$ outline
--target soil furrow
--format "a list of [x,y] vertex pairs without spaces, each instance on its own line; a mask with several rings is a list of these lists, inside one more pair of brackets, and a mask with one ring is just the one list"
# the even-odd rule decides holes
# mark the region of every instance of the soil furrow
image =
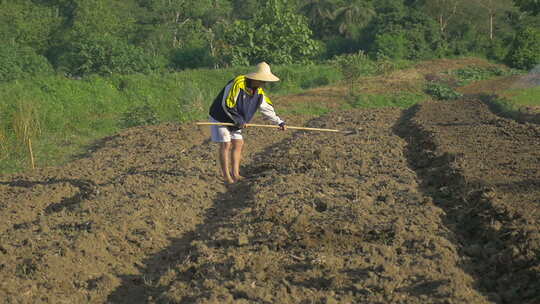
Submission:
[[200,237],[194,243],[189,258],[174,266],[166,279],[166,287],[158,299],[175,303],[450,303],[488,303],[473,287],[473,279],[459,267],[459,259],[452,232],[445,228],[441,220],[444,214],[430,199],[419,191],[415,173],[410,170],[403,152],[406,143],[392,133],[393,124],[401,117],[398,109],[337,113],[310,123],[313,127],[338,128],[363,128],[365,133],[351,136],[300,133],[254,156],[249,170],[253,176],[237,188],[237,192],[229,193],[215,203],[235,209],[221,212],[222,216],[207,220]]
[[460,100],[453,102],[429,102],[414,107],[406,113],[396,128],[397,133],[409,142],[407,156],[411,165],[422,179],[422,189],[435,198],[437,205],[445,210],[445,223],[457,236],[464,269],[475,278],[477,288],[495,303],[537,303],[540,299],[540,280],[539,255],[540,237],[538,230],[540,188],[538,184],[540,177],[539,128],[533,125],[516,123],[493,115],[484,103],[476,100]]

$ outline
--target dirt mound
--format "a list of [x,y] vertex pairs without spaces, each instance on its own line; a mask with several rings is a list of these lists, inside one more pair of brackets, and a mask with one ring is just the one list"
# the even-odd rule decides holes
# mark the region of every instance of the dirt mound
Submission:
[[153,297],[178,303],[378,303],[401,302],[411,303],[486,302],[483,296],[474,290],[472,278],[460,268],[458,250],[452,242],[454,236],[440,220],[445,215],[431,200],[420,192],[415,173],[409,169],[403,153],[406,142],[392,133],[393,124],[400,118],[400,110],[341,112],[311,123],[313,127],[363,128],[362,134],[349,136],[317,135],[301,133],[255,156],[252,164],[247,168],[251,178],[216,201],[215,208],[196,232],[198,237],[171,268],[166,279],[150,291],[163,291]]
[[455,232],[462,247],[461,253],[465,256],[465,268],[477,280],[478,288],[485,293],[493,295],[492,299],[506,303],[537,303],[540,299],[540,212],[538,208],[540,204],[540,127],[530,124],[519,124],[513,121],[500,118],[492,114],[483,102],[476,100],[460,100],[455,102],[428,102],[409,110],[400,128],[401,135],[410,141],[408,153],[411,164],[423,179],[423,188],[437,200],[446,213],[445,223]]
[[167,245],[169,236],[181,231],[193,229],[198,222],[200,214],[209,206],[217,193],[226,191],[213,172],[211,150],[205,148],[203,141],[207,137],[173,125],[133,129],[103,140],[92,148],[89,155],[60,168],[46,168],[32,174],[3,177],[0,181],[0,207],[2,214],[0,225],[0,272],[4,279],[0,284],[0,297],[8,302],[39,303],[70,303],[101,302],[120,282],[123,275],[140,274],[139,266],[143,257],[154,254]]

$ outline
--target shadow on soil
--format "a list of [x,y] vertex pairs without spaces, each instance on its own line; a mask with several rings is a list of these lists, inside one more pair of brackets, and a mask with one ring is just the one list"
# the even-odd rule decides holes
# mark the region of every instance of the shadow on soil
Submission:
[[79,207],[81,203],[95,195],[97,187],[95,183],[89,180],[77,179],[51,179],[44,181],[35,181],[17,180],[10,182],[0,182],[1,185],[7,185],[13,187],[31,188],[37,185],[50,185],[66,183],[80,190],[77,193],[70,197],[66,197],[59,202],[49,204],[45,209],[45,213],[48,214],[59,212],[64,209],[74,210]]
[[489,94],[476,94],[469,97],[480,100],[486,104],[492,112],[498,116],[505,118],[514,120],[521,123],[529,123],[540,124],[540,113],[528,112],[525,108],[525,110],[520,109],[516,110],[508,110],[509,106],[506,109],[504,104],[509,103],[497,95]]
[[[539,263],[536,257],[526,258],[516,256],[516,241],[519,237],[509,235],[516,232],[507,228],[512,222],[511,216],[496,209],[490,200],[490,187],[481,181],[469,181],[453,163],[459,156],[437,151],[437,145],[432,134],[418,126],[413,120],[421,105],[417,105],[405,111],[394,127],[394,132],[408,142],[406,154],[410,166],[421,179],[421,189],[436,202],[437,206],[445,210],[446,216],[443,220],[445,224],[456,236],[455,244],[463,258],[462,268],[476,280],[475,288],[495,303],[537,303],[540,277],[539,273],[529,270]],[[502,223],[502,228],[493,223]]]
[[[156,299],[167,290],[169,286],[157,286],[158,281],[167,271],[184,262],[195,262],[197,256],[196,252],[197,248],[191,243],[196,240],[203,241],[212,240],[214,235],[222,228],[226,226],[229,219],[242,209],[246,207],[252,196],[249,184],[246,180],[231,187],[228,192],[218,197],[214,202],[213,207],[208,208],[204,216],[204,222],[196,226],[195,230],[187,232],[180,238],[171,239],[170,244],[167,248],[147,259],[143,262],[144,266],[140,268],[141,275],[132,275],[120,276],[122,283],[108,298],[108,303],[147,303],[149,297]],[[212,246],[221,247],[235,246],[235,243],[221,240],[212,241]],[[196,272],[188,273],[184,273],[179,276],[184,281],[188,282],[192,280]],[[187,299],[183,302],[188,302],[195,299]]]
[[91,143],[87,145],[83,146],[84,152],[79,153],[72,156],[71,155],[70,161],[73,161],[91,157],[94,153],[102,149],[107,146],[107,144],[120,137],[119,135],[111,135],[113,136],[108,136],[94,141]]
[[[182,237],[171,239],[169,247],[143,261],[143,265],[140,269],[141,275],[130,275],[120,276],[122,284],[108,296],[107,303],[148,303],[149,299],[168,302],[163,297],[163,293],[167,291],[173,283],[180,281],[188,284],[194,280],[204,281],[199,279],[200,274],[192,267],[186,272],[178,273],[173,281],[167,286],[158,286],[158,281],[170,270],[183,263],[195,263],[201,254],[194,241],[203,242],[207,247],[222,248],[227,248],[239,245],[238,241],[232,240],[216,239],[219,230],[230,226],[230,220],[243,209],[245,209],[253,198],[251,178],[230,186],[227,192],[217,196],[212,206],[206,210],[203,222],[192,231],[185,233]],[[248,177],[253,177],[265,175],[266,168],[249,165],[242,169]],[[179,303],[193,303],[197,299],[185,298]],[[270,147],[260,154],[270,153]],[[241,294],[234,297],[242,298]],[[216,265],[217,268],[224,265]]]

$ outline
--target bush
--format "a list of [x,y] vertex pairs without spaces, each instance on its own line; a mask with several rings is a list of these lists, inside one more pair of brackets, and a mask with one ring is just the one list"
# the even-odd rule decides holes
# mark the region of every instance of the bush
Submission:
[[357,78],[364,76],[375,75],[377,72],[377,67],[375,62],[369,59],[369,58],[362,50],[357,53],[353,54],[348,54],[335,57],[331,62],[340,69],[345,79],[349,84],[349,89],[351,94],[354,94],[355,89],[354,84]]
[[378,34],[375,38],[374,45],[374,49],[378,56],[382,56],[387,57],[393,59],[404,59],[407,55],[407,45],[408,43],[403,33],[399,32],[400,33],[386,33]]
[[51,74],[53,73],[53,69],[45,57],[37,54],[34,50],[29,47],[23,47],[16,45],[2,43],[4,44],[0,44],[0,81],[8,81],[25,78],[32,76]]
[[205,67],[208,68],[213,67],[216,62],[215,58],[211,55],[207,47],[194,47],[190,48],[186,48],[180,49],[174,52],[171,61],[171,67],[174,69],[188,69],[201,68]]
[[523,29],[517,33],[511,46],[511,50],[506,58],[506,61],[509,66],[520,69],[530,70],[540,63],[540,30],[538,29],[529,27]]
[[127,128],[142,125],[154,125],[159,123],[156,112],[148,103],[141,106],[137,106],[127,112],[123,113],[120,122],[120,127]]
[[67,70],[70,74],[79,76],[96,73],[102,75],[109,75],[113,73],[117,73],[128,74],[141,72],[146,73],[162,68],[165,64],[165,59],[147,54],[142,49],[115,37],[106,35],[108,36],[103,36],[87,37],[70,42],[65,53],[60,56],[59,63],[60,67]]
[[455,75],[458,80],[460,85],[465,85],[471,82],[489,79],[494,77],[503,76],[515,75],[519,73],[517,70],[512,69],[502,68],[498,66],[482,67],[477,67],[474,66],[460,69],[451,72],[451,74]]
[[233,46],[230,48],[231,64],[235,66],[254,64],[264,60],[276,64],[308,63],[321,53],[321,42],[312,39],[312,32],[305,17],[296,13],[292,6],[284,0],[262,1],[263,5],[255,13],[252,19],[237,21],[228,28],[226,40]]
[[428,59],[440,57],[445,51],[446,47],[437,24],[428,16],[418,11],[406,9],[402,4],[397,4],[402,1],[388,1],[382,6],[385,8],[379,8],[379,13],[364,30],[365,38],[370,55],[376,55],[380,54],[391,58],[415,60],[422,59]]
[[426,90],[426,93],[440,100],[452,100],[460,98],[464,95],[456,91],[450,87],[446,85],[438,83],[428,83]]

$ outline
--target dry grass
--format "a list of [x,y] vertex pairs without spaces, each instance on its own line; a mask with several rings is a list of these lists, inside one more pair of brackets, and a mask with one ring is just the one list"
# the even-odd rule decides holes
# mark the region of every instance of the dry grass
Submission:
[[38,138],[41,134],[41,128],[39,118],[39,113],[33,102],[29,101],[19,101],[17,112],[14,112],[12,119],[12,126],[16,141],[14,149],[20,153],[25,153],[29,160],[31,167],[35,167],[34,162],[34,158],[32,146],[32,138]]
[[0,160],[1,160],[7,157],[8,153],[7,148],[8,147],[7,140],[7,135],[6,137],[5,132],[1,127],[0,129]]

